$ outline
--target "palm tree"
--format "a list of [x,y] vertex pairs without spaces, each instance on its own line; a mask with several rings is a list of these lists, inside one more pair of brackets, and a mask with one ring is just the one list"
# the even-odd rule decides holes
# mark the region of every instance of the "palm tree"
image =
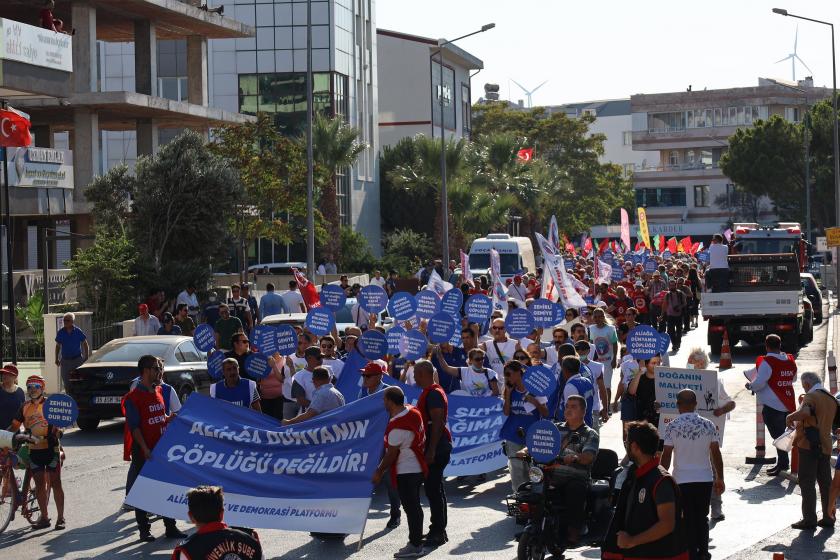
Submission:
[[[415,149],[415,157],[412,161],[398,165],[390,172],[390,179],[395,185],[418,192],[435,199],[436,203],[436,210],[434,227],[434,237],[437,248],[442,246],[442,230],[443,218],[440,195],[441,177],[440,163],[441,149],[441,141],[421,135],[414,137]],[[446,174],[448,187],[452,185],[459,180],[466,166],[466,141],[462,139],[451,139],[445,143],[444,156],[446,160]],[[450,235],[450,255],[453,250],[453,237]],[[449,205],[451,215],[451,199]]]
[[357,158],[369,146],[359,141],[360,131],[347,124],[341,116],[329,117],[317,112],[313,124],[313,145],[315,162],[330,171],[327,179],[321,181],[320,189],[321,193],[319,207],[325,223],[328,234],[324,250],[326,258],[338,263],[340,249],[340,230],[341,226],[337,198],[337,170],[343,169],[349,175],[346,169],[353,165]]

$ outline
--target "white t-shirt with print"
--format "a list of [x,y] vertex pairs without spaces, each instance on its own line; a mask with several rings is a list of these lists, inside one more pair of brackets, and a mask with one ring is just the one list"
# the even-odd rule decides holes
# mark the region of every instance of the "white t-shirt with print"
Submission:
[[492,396],[492,390],[489,383],[494,380],[498,381],[499,376],[497,372],[487,367],[483,372],[476,372],[472,366],[458,368],[461,380],[461,388],[473,396]]

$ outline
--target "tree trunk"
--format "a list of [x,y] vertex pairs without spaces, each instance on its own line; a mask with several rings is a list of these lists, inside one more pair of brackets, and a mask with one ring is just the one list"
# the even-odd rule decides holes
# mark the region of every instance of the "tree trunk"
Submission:
[[337,176],[333,174],[330,181],[327,182],[322,191],[320,201],[320,210],[323,216],[328,235],[326,243],[324,248],[325,256],[330,262],[338,263],[340,259],[340,248],[341,250],[340,231],[341,226],[337,200]]

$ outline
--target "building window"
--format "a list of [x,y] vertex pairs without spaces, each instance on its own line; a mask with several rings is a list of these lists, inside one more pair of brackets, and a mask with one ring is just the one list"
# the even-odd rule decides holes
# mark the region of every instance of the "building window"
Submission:
[[632,176],[635,170],[635,164],[631,163],[625,163],[623,167],[624,175],[624,177],[628,178]]
[[694,185],[694,207],[709,207],[709,185]]
[[461,86],[461,107],[462,119],[463,137],[468,138],[470,137],[471,127],[471,91],[469,85],[462,83]]
[[583,109],[582,111],[582,115],[587,116],[597,117],[597,114],[595,109],[587,108],[589,109]]
[[338,168],[335,173],[336,189],[336,197],[340,224],[344,226],[350,226],[351,223],[350,218],[350,170],[347,168]]
[[[272,73],[270,74],[244,74],[239,76],[239,90],[240,112],[247,114],[254,114],[261,112],[272,114],[276,124],[283,134],[290,136],[298,136],[304,132],[306,121],[306,73]],[[339,114],[346,111],[346,93],[342,102],[343,107],[337,107],[333,89],[334,81],[329,73],[314,73],[313,78],[313,95],[314,109],[325,115]],[[342,80],[346,91],[346,77],[339,75]]]
[[699,152],[699,163],[705,168],[709,168],[713,166],[713,151],[710,149],[700,149]]
[[623,145],[628,146],[632,146],[632,131],[624,131],[623,134]]
[[721,108],[715,108],[714,111],[714,121],[713,126],[718,127],[722,125],[723,123],[723,109]]
[[637,206],[644,207],[686,207],[686,189],[683,187],[663,187],[661,188],[640,188],[636,190],[636,200]]
[[794,123],[798,123],[800,120],[800,109],[797,107],[785,107],[784,112],[784,118],[788,121]]
[[669,165],[673,167],[679,165],[679,151],[675,150],[671,150],[669,153]]
[[440,104],[442,99],[443,105],[443,116],[445,129],[455,130],[456,123],[455,86],[455,80],[454,69],[443,66],[443,80],[441,84],[441,65],[436,61],[432,61],[432,96],[434,101],[433,122],[433,126],[441,126],[441,108]]
[[648,128],[650,133],[657,133],[684,130],[686,127],[686,112],[670,112],[668,113],[656,113],[648,115]]
[[686,164],[689,166],[693,166],[695,163],[695,151],[692,149],[690,149],[686,151]]

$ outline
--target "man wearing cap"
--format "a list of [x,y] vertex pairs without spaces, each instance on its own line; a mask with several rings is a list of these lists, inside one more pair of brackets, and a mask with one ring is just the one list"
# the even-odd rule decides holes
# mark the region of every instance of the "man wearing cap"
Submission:
[[75,315],[71,313],[66,313],[63,318],[63,328],[57,332],[56,337],[55,363],[60,369],[60,373],[64,388],[68,386],[69,373],[84,363],[91,352],[84,332],[75,325]]
[[16,365],[9,364],[0,369],[0,381],[3,385],[0,389],[0,429],[5,429],[11,425],[16,413],[26,400],[26,395],[23,389],[17,385],[18,371]]
[[[386,384],[382,379],[387,372],[386,368],[376,361],[368,363],[365,367],[360,370],[361,381],[362,385],[359,392],[358,397],[360,399],[387,389],[390,385]],[[390,529],[398,527],[401,521],[401,503],[398,490],[394,485],[390,484],[387,476],[382,482],[386,487],[388,493],[390,506],[390,517],[386,526]]]
[[155,316],[150,314],[148,305],[144,303],[138,306],[139,316],[134,321],[134,336],[139,336],[156,335],[161,327],[160,321]]

